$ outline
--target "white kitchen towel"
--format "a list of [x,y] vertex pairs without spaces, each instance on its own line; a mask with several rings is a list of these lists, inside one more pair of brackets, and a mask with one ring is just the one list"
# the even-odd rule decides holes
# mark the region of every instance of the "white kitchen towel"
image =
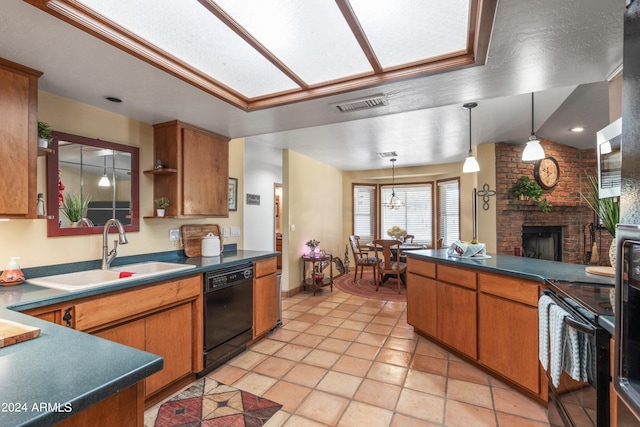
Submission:
[[468,243],[464,243],[459,240],[453,242],[447,252],[449,256],[453,255],[462,257],[466,258],[470,258],[474,256],[486,256],[486,244],[482,243],[474,244]]
[[569,374],[571,378],[577,381],[586,381],[586,370],[584,371],[585,375],[583,380],[583,369],[586,365],[586,361],[583,356],[583,348],[587,346],[581,342],[584,338],[583,334],[570,326],[566,326],[566,339],[563,358],[563,370]]
[[549,375],[554,386],[558,388],[562,369],[565,337],[566,333],[566,326],[564,320],[565,317],[570,316],[567,312],[556,304],[552,304],[549,308],[549,328],[550,356]]
[[549,308],[551,304],[554,304],[553,300],[547,295],[543,295],[539,298],[538,305],[539,329],[539,359],[544,370],[547,371],[549,362]]

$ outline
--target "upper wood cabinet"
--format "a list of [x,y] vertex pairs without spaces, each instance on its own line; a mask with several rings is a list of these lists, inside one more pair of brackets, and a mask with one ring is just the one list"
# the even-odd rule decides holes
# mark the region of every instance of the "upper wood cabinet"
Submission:
[[2,126],[0,130],[0,173],[2,177],[0,181],[0,217],[7,218],[36,218],[37,140],[37,101],[38,79],[43,73],[0,58],[0,117],[2,117]]
[[154,199],[164,196],[169,197],[171,205],[166,209],[166,217],[193,216],[228,217],[229,139],[197,127],[177,121],[172,121],[154,125],[154,161],[161,160],[164,164],[165,168],[150,170],[144,173],[154,175]]

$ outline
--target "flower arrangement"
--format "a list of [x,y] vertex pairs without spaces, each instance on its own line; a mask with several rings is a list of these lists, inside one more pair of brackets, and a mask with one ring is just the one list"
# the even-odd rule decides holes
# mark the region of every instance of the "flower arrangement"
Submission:
[[407,231],[396,225],[387,230],[387,235],[391,237],[396,240],[404,240],[404,238],[407,234]]
[[532,198],[536,200],[536,206],[545,213],[550,212],[550,206],[547,201],[546,197],[542,197],[544,193],[541,187],[533,180],[526,176],[521,176],[513,186],[511,192],[514,197],[524,201]]
[[156,205],[158,209],[166,209],[170,204],[170,203],[169,199],[165,196],[162,196],[155,200]]
[[318,246],[319,248],[320,242],[317,240],[313,239],[306,242],[306,246],[307,246],[310,248],[311,252],[315,252],[315,250]]
[[62,203],[62,212],[67,218],[71,223],[77,223],[82,219],[90,201],[92,200],[90,196],[83,197],[79,194],[67,194]]
[[598,178],[588,175],[589,182],[589,186],[586,193],[579,192],[582,198],[600,219],[603,225],[614,239],[616,235],[616,226],[620,220],[620,209],[616,198],[599,198],[599,191]]

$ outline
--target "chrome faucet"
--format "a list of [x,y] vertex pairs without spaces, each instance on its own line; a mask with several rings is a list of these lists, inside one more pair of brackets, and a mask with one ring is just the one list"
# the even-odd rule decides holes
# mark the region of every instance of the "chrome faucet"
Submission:
[[[118,243],[127,245],[128,241],[125,235],[124,225],[118,220],[114,218],[111,218],[105,223],[103,231],[103,244],[102,263],[101,270],[108,270],[112,261],[114,260],[117,255],[117,249]],[[108,238],[109,228],[114,225],[118,227],[119,239],[114,241],[114,248],[109,252],[108,245]]]

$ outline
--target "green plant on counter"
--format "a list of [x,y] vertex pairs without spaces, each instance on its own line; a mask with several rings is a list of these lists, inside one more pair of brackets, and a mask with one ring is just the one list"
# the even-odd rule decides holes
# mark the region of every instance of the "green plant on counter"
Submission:
[[615,197],[603,198],[599,198],[599,185],[597,177],[587,175],[589,182],[589,186],[585,194],[580,191],[580,195],[600,219],[606,230],[615,238],[616,234],[616,226],[620,220],[620,215],[619,204]]
[[550,212],[550,206],[546,198],[542,197],[544,193],[541,187],[532,179],[526,176],[521,176],[516,182],[512,188],[511,192],[514,197],[523,200],[533,199],[537,201],[536,206],[541,210],[546,213]]
[[155,199],[155,203],[157,208],[160,209],[166,209],[170,204],[170,203],[169,199],[165,196],[162,196],[157,199]]
[[64,214],[71,223],[76,223],[82,219],[90,201],[91,201],[91,196],[87,196],[83,198],[80,194],[74,194],[72,193],[65,196],[61,206],[62,213]]

